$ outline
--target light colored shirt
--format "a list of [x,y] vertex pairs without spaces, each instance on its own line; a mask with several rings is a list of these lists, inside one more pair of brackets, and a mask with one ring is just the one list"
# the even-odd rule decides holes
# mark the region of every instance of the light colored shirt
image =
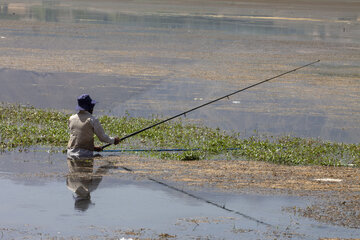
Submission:
[[109,137],[105,132],[103,128],[98,119],[88,112],[86,111],[80,111],[76,114],[72,115],[69,119],[68,124],[70,131],[70,137],[68,145],[67,154],[69,158],[82,158],[93,157],[94,141],[94,134],[98,137],[101,142],[109,143],[114,144],[115,140],[113,137]]

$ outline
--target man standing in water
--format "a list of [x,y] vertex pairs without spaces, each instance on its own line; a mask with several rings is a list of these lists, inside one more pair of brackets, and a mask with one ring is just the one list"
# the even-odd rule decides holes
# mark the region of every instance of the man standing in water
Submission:
[[72,115],[69,119],[68,126],[70,130],[70,137],[67,148],[67,157],[73,159],[89,158],[93,157],[93,151],[102,151],[101,147],[94,146],[94,134],[98,137],[100,141],[117,145],[121,140],[117,137],[109,137],[105,132],[98,119],[92,115],[93,111],[96,101],[92,100],[88,94],[83,94],[77,98],[78,104],[77,109],[79,113]]

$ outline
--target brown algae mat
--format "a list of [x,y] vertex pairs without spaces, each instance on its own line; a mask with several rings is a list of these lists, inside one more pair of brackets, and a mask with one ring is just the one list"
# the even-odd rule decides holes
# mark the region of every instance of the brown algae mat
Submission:
[[209,188],[218,191],[237,193],[276,194],[282,194],[306,197],[312,197],[313,200],[310,205],[305,208],[295,207],[283,210],[319,221],[352,228],[360,228],[360,169],[349,167],[301,166],[287,166],[274,164],[265,162],[234,160],[215,160],[183,161],[152,159],[144,157],[123,155],[125,156],[114,156],[106,157],[106,160],[113,162],[116,166],[120,167],[117,171],[122,172],[126,171],[122,167],[134,170],[130,173],[142,178],[152,178],[161,181],[173,182],[175,184],[182,184],[194,189]]

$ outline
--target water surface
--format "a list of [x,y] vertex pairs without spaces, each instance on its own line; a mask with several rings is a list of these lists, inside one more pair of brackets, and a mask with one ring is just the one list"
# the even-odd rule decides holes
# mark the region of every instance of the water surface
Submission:
[[253,134],[254,129],[261,134],[278,135],[291,134],[304,137],[319,137],[326,140],[345,142],[359,142],[360,85],[358,68],[359,64],[360,36],[358,3],[343,0],[341,5],[330,0],[326,3],[314,2],[310,5],[299,3],[285,4],[277,3],[246,3],[239,1],[220,2],[214,1],[206,2],[196,1],[189,5],[176,2],[134,2],[90,1],[45,1],[7,2],[0,4],[0,54],[1,101],[25,103],[39,107],[73,111],[76,104],[76,96],[86,92],[99,102],[95,113],[102,114],[124,115],[126,111],[133,116],[171,116],[228,93],[318,59],[320,63],[235,96],[192,113],[187,118],[214,127],[241,132],[245,138]]
[[[190,4],[177,1],[36,1],[17,1],[7,0],[0,3],[0,101],[33,105],[42,108],[53,108],[68,112],[75,109],[77,95],[88,93],[99,102],[94,113],[121,116],[127,112],[132,116],[170,116],[236,90],[318,59],[321,63],[204,108],[188,115],[187,120],[241,133],[244,137],[253,135],[255,130],[260,134],[279,135],[290,134],[306,137],[319,137],[326,140],[345,142],[360,142],[360,84],[359,77],[360,53],[359,4],[353,1],[313,1],[311,5],[301,3],[224,1],[194,1]],[[133,237],[125,231],[136,231],[140,237],[157,237],[164,232],[181,238],[200,237],[214,239],[262,239],[269,238],[316,239],[320,237],[356,238],[360,235],[359,230],[323,224],[281,211],[285,207],[306,206],[313,200],[292,197],[227,194],[206,190],[189,192],[195,195],[243,214],[246,218],[145,179],[137,180],[127,174],[114,174],[114,169],[97,164],[90,171],[101,170],[101,175],[85,174],[80,183],[72,178],[64,155],[45,152],[40,148],[38,152],[22,153],[8,152],[0,154],[0,214],[1,238],[17,238],[38,239],[42,237],[88,238]],[[92,188],[91,198],[80,202],[73,190],[85,183]]]
[[[12,153],[0,155],[0,163],[8,162],[7,167],[1,167],[0,186],[2,190],[0,197],[0,223],[4,238],[24,238],[37,239],[40,235],[46,237],[79,237],[83,238],[92,237],[101,239],[105,237],[132,237],[124,232],[134,231],[139,233],[142,238],[153,237],[163,233],[176,235],[179,239],[197,237],[216,239],[236,239],[240,238],[255,239],[273,238],[284,239],[290,236],[294,239],[315,239],[321,237],[341,237],[345,238],[356,237],[360,233],[358,229],[351,229],[324,224],[287,213],[282,208],[297,206],[304,207],[311,203],[311,199],[283,196],[242,195],[216,192],[207,190],[193,191],[184,186],[177,186],[173,183],[164,183],[186,191],[193,195],[241,213],[241,215],[226,211],[213,205],[145,178],[135,181],[130,173],[116,173],[114,168],[105,161],[98,158],[92,168],[75,169],[67,167],[65,156],[61,154],[51,154],[43,152],[33,152],[31,153]],[[90,190],[90,199],[79,199],[79,194],[73,193],[74,187],[85,186]]]

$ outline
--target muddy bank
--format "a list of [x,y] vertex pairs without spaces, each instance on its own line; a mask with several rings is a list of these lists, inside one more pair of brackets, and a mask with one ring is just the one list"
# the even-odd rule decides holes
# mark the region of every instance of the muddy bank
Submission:
[[[359,168],[343,167],[299,166],[286,166],[262,162],[235,160],[214,160],[192,161],[178,161],[150,159],[139,157],[116,156],[106,158],[113,161],[118,165],[124,164],[124,166],[135,169],[137,174],[142,174],[149,175],[172,181],[179,181],[187,183],[187,185],[197,187],[214,187],[223,190],[241,192],[245,192],[250,189],[259,191],[263,188],[267,192],[274,192],[298,195],[306,195],[316,191],[356,192],[360,192],[360,172]],[[329,181],[323,181],[320,179],[329,179]],[[331,179],[338,179],[342,181],[335,180],[331,182]]]
[[[184,184],[194,189],[209,188],[217,189],[218,191],[244,193],[259,193],[267,195],[275,194],[301,196],[311,196],[317,199],[314,204],[305,208],[298,207],[288,208],[287,211],[320,221],[353,228],[360,228],[360,212],[356,211],[360,208],[359,194],[360,190],[360,171],[358,168],[342,167],[300,166],[285,166],[261,162],[234,160],[215,160],[193,161],[186,162],[182,161],[169,161],[136,157],[114,157],[107,157],[107,159],[114,162],[116,166],[129,168],[134,170],[133,174],[147,178],[149,177]],[[124,169],[120,172],[126,172]]]

